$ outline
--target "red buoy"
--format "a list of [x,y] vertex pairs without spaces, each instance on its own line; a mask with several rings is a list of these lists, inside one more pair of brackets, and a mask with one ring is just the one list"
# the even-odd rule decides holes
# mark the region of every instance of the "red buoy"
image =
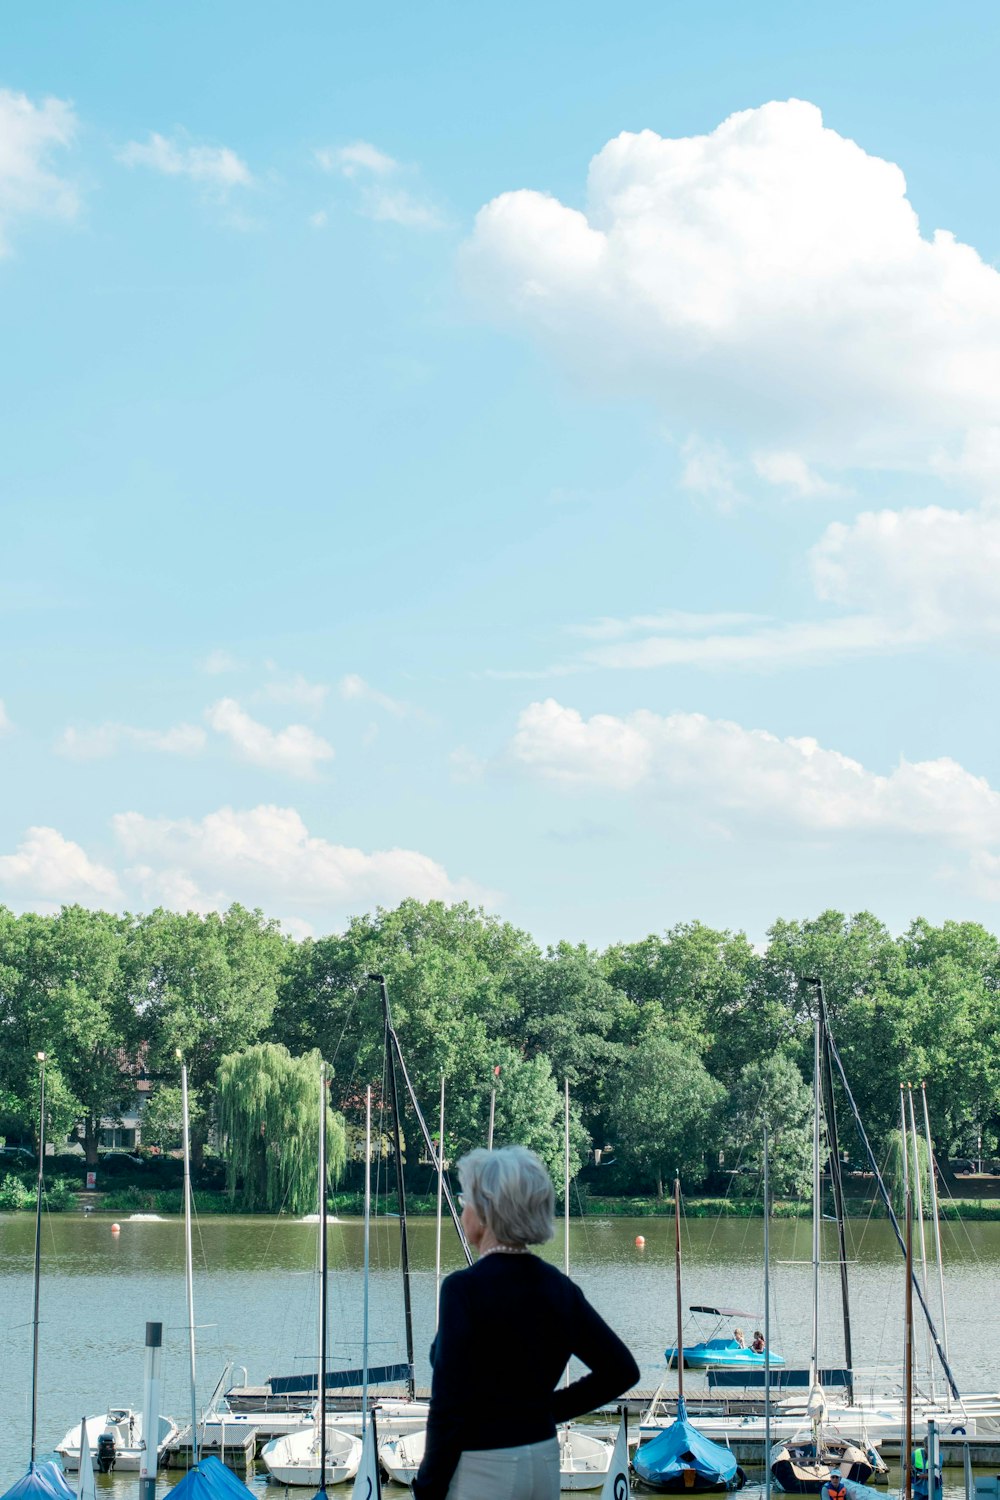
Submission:
[[111,1232],[113,1236],[120,1234],[120,1225],[117,1223],[113,1223],[111,1227]]
[[645,1247],[645,1238],[641,1234],[636,1236],[635,1243],[636,1247],[642,1249]]

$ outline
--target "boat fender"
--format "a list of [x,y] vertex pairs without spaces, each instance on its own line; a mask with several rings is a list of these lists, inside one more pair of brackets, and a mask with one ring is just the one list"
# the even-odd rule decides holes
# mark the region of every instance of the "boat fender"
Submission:
[[99,1472],[106,1474],[114,1471],[116,1460],[116,1448],[114,1434],[106,1432],[99,1435],[97,1447],[97,1465]]
[[635,1244],[637,1248],[641,1249],[645,1247],[645,1237],[640,1234],[635,1237]]

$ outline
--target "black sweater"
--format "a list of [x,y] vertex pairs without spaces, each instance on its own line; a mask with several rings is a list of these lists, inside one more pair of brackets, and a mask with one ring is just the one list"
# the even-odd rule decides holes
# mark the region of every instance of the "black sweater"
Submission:
[[[462,1451],[511,1447],[544,1441],[555,1436],[556,1425],[605,1404],[638,1381],[639,1371],[630,1351],[590,1305],[574,1282],[533,1254],[489,1253],[469,1268],[450,1274],[441,1285],[439,1328],[431,1350],[433,1377],[425,1456],[413,1488],[414,1500],[444,1500]],[[564,1388],[555,1388],[572,1354],[592,1372]]]

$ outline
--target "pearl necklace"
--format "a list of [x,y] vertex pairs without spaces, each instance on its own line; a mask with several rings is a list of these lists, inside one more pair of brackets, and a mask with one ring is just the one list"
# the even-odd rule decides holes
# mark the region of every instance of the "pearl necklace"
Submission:
[[493,1253],[502,1253],[514,1255],[521,1255],[530,1253],[528,1247],[524,1246],[517,1246],[499,1243],[480,1252],[479,1257],[480,1260]]

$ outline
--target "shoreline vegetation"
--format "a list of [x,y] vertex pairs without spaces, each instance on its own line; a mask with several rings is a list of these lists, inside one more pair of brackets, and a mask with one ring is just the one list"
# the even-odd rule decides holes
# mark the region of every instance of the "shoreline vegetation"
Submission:
[[[182,1190],[121,1187],[102,1192],[77,1192],[57,1182],[46,1194],[46,1206],[49,1212],[83,1212],[86,1207],[98,1215],[145,1213],[178,1216],[183,1213]],[[672,1204],[652,1196],[608,1197],[586,1194],[571,1205],[570,1218],[673,1218]],[[737,1220],[763,1218],[762,1202],[747,1197],[687,1197],[683,1212],[688,1219],[727,1218]],[[287,1212],[266,1213],[240,1206],[225,1190],[195,1193],[197,1214],[208,1217],[242,1217],[251,1215],[296,1221],[302,1216]],[[939,1212],[943,1221],[1000,1222],[1000,1199],[952,1198],[941,1201]],[[363,1214],[363,1193],[331,1193],[328,1202],[329,1211],[339,1217],[360,1219]],[[844,1201],[847,1219],[887,1219],[882,1203],[850,1196]],[[773,1201],[771,1217],[776,1220],[809,1219],[812,1203],[804,1199]],[[0,1212],[33,1211],[33,1195],[8,1190],[9,1178],[0,1184]],[[407,1195],[407,1217],[432,1219],[436,1214],[436,1195]],[[375,1211],[375,1217],[399,1217],[395,1194],[382,1197]]]

